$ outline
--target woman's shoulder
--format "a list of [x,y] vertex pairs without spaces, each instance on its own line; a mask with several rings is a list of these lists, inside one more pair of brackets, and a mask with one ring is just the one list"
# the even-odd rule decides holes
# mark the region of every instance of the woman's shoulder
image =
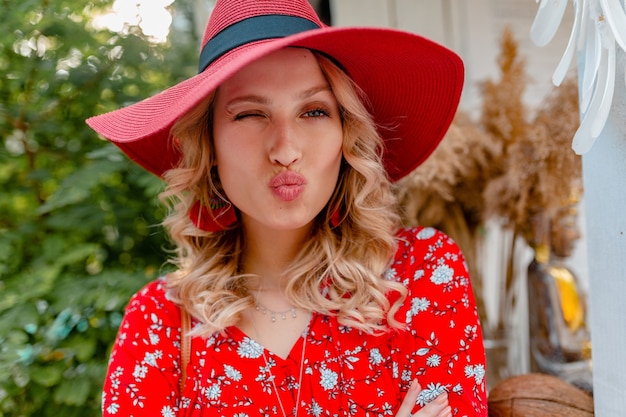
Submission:
[[444,233],[436,229],[428,227],[413,227],[399,230],[397,234],[398,246],[396,254],[387,271],[386,278],[403,284],[408,291],[407,297],[401,311],[407,313],[407,321],[420,310],[420,305],[445,305],[458,302],[470,308],[471,300],[471,283],[465,259],[456,243]]
[[168,301],[167,294],[167,280],[164,275],[145,284],[142,288],[135,292],[131,298],[130,305],[134,302],[151,299],[157,301]]
[[399,229],[396,233],[397,245],[397,250],[395,256],[395,261],[408,260],[415,263],[417,256],[426,256],[425,260],[437,255],[443,255],[451,258],[462,257],[462,252],[452,238],[436,228],[430,227],[416,226],[418,227],[408,227]]
[[167,281],[166,277],[160,277],[146,284],[132,296],[126,308],[126,315],[138,315],[144,317],[149,320],[153,319],[155,315],[162,317],[178,317],[180,314],[173,314],[179,310],[178,305],[173,302],[168,296]]

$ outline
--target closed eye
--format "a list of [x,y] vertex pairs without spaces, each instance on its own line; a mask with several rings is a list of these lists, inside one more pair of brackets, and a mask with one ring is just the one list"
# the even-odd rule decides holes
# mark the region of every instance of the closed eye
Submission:
[[247,118],[260,117],[264,117],[264,114],[256,112],[243,112],[235,115],[234,115],[233,119],[236,120],[242,120]]

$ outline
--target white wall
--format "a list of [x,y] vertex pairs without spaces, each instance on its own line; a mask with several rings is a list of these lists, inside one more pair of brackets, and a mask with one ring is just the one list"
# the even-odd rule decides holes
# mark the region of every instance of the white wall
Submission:
[[592,342],[593,346],[592,356],[594,369],[593,381],[594,387],[595,415],[599,417],[618,417],[626,415],[626,362],[623,357],[626,344],[626,305],[624,298],[626,291],[626,215],[626,140],[626,52],[618,48],[616,68],[616,81],[612,106],[607,123],[592,149],[583,156],[584,184],[587,196],[589,257]]

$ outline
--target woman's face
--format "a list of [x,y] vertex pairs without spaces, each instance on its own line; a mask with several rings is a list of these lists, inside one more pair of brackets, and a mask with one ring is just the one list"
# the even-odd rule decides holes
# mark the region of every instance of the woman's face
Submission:
[[342,157],[342,124],[338,104],[311,51],[299,48],[286,48],[254,62],[237,73],[221,85],[217,91],[214,108],[213,138],[220,181],[229,200],[240,210],[243,223],[247,230],[283,230],[306,229],[329,200],[337,183]]

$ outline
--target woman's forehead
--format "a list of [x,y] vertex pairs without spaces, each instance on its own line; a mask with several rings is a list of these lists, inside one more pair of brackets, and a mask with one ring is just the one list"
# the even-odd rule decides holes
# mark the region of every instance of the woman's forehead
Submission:
[[244,98],[248,95],[250,100],[259,100],[263,97],[285,90],[296,98],[306,98],[322,91],[331,91],[330,86],[323,73],[315,56],[311,51],[301,48],[285,48],[257,60],[243,68],[221,84],[216,91],[220,102],[229,101],[236,97]]

